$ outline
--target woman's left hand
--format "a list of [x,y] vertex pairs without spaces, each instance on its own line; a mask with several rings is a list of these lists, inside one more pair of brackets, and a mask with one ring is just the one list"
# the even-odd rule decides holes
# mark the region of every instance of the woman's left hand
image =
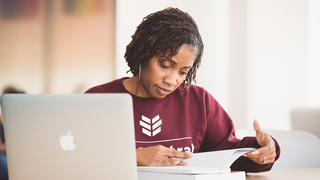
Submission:
[[258,143],[261,147],[258,149],[252,152],[246,153],[244,156],[250,159],[256,163],[259,164],[267,164],[272,163],[275,161],[276,155],[275,143],[274,142],[270,135],[267,134],[261,130],[260,126],[256,120],[255,119],[253,125],[256,132],[256,138]]

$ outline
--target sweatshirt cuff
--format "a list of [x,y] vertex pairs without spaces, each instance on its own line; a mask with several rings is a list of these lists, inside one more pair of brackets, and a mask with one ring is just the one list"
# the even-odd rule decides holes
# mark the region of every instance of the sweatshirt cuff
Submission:
[[[269,171],[272,167],[275,161],[279,159],[280,155],[280,148],[278,142],[272,137],[273,140],[275,144],[276,152],[276,157],[274,162],[269,164],[258,164],[254,162],[248,158],[242,156],[235,161],[231,166],[232,171],[233,170],[249,172],[260,172]],[[256,138],[254,137],[246,137],[242,139],[241,144],[241,148],[248,147],[252,147],[259,148],[260,146],[256,140]]]

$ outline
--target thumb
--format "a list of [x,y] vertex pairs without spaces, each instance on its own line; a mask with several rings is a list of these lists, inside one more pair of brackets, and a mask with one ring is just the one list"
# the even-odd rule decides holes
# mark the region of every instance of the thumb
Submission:
[[258,120],[254,120],[253,125],[255,130],[257,134],[261,132],[262,131],[260,126],[258,122],[256,121]]
[[261,140],[263,136],[263,132],[258,122],[256,121],[258,120],[254,120],[253,125],[256,132],[256,137],[259,143],[260,141]]
[[253,125],[256,132],[256,138],[259,145],[262,146],[266,143],[265,140],[265,135],[258,122],[256,121],[258,120],[254,120]]

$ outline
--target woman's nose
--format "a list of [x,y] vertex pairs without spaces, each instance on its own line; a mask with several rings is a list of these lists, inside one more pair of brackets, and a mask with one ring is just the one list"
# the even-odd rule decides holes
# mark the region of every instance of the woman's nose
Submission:
[[179,74],[175,72],[170,72],[172,73],[167,74],[164,79],[164,82],[170,86],[176,86],[178,84],[179,80]]

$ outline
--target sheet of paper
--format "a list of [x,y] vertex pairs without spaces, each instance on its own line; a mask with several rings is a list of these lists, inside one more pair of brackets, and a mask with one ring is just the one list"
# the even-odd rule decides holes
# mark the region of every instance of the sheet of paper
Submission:
[[193,157],[187,160],[187,166],[190,167],[213,167],[219,169],[226,169],[230,167],[232,163],[242,155],[248,152],[253,151],[256,149],[254,148],[237,148],[239,149],[235,149],[216,151],[206,152],[193,154]]
[[197,167],[179,166],[169,166],[151,167],[144,167],[140,166],[139,168],[138,166],[138,171],[147,172],[161,173],[174,174],[189,174],[193,175],[200,174],[214,174],[229,173],[231,172],[230,169],[220,169],[209,167]]
[[144,167],[142,166],[138,167],[138,171],[149,172],[161,173],[174,174],[212,174],[229,173],[231,172],[230,167],[233,162],[242,155],[248,152],[255,150],[255,148],[240,148],[238,149],[234,149],[218,151],[207,152],[201,153],[197,153],[193,154],[193,157],[187,160],[187,166],[166,166]]

